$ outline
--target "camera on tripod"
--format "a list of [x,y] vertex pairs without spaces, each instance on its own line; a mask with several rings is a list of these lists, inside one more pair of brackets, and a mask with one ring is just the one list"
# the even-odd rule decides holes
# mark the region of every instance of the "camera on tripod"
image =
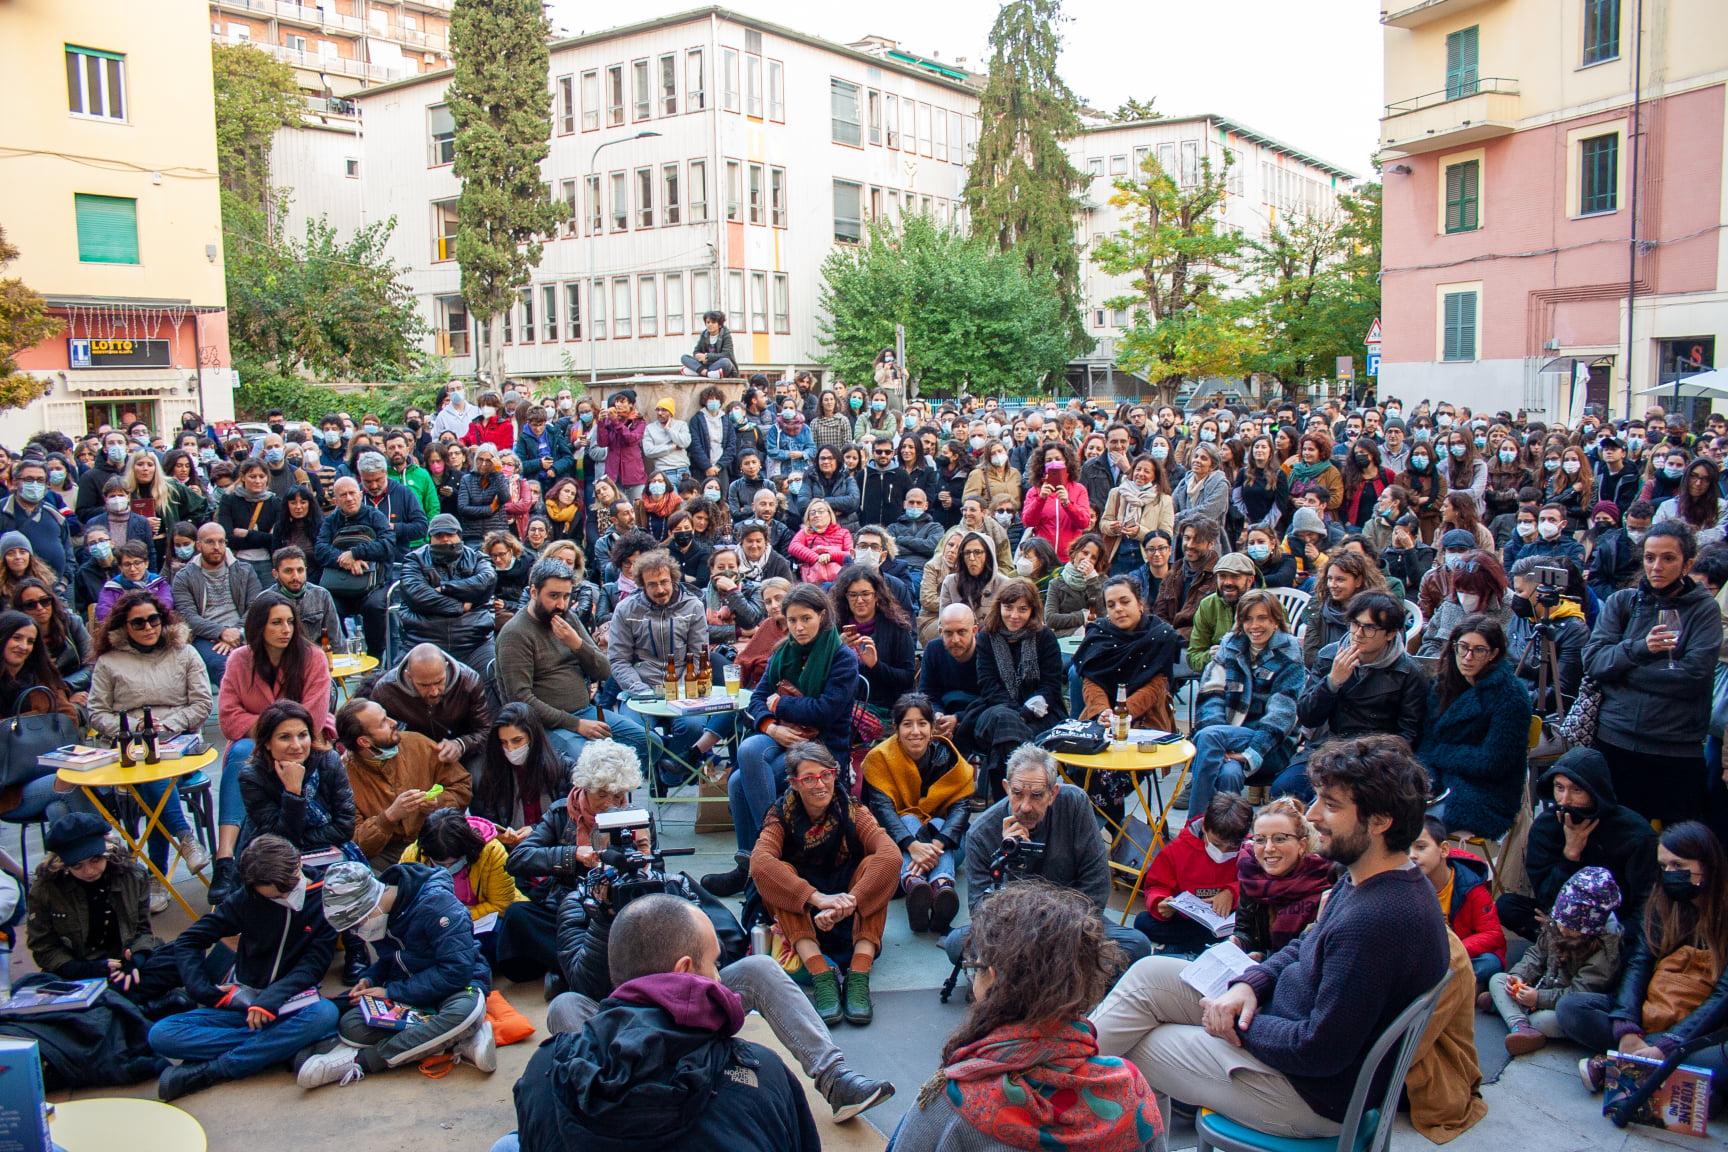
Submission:
[[1539,565],[1533,570],[1538,583],[1536,598],[1537,603],[1550,609],[1559,605],[1563,595],[1570,589],[1571,575],[1566,567]]
[[664,857],[669,856],[692,855],[695,848],[641,850],[635,834],[640,831],[652,833],[650,813],[640,809],[621,809],[598,814],[596,818],[596,830],[610,835],[611,843],[599,852],[601,866],[591,871],[588,877],[588,894],[584,901],[592,910],[603,906],[612,916],[639,896],[680,890],[676,882],[669,882],[664,869]]

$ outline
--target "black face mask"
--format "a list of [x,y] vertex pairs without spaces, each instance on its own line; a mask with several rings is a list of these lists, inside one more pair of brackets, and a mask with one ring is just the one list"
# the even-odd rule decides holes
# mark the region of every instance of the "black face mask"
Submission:
[[1570,818],[1573,823],[1577,823],[1595,819],[1597,811],[1595,807],[1585,808],[1581,807],[1556,805],[1554,810],[1563,819]]
[[1534,614],[1534,606],[1531,601],[1520,595],[1513,595],[1511,603],[1511,608],[1514,615],[1524,619],[1532,619]]
[[432,557],[439,563],[449,563],[454,561],[462,555],[465,546],[458,544],[434,544],[429,545]]
[[672,538],[680,549],[688,548],[693,541],[695,535],[693,531],[679,531],[672,533]]
[[1669,898],[1678,901],[1689,902],[1695,899],[1701,892],[1701,885],[1692,881],[1690,871],[1683,869],[1675,869],[1662,871],[1661,885],[1664,892]]

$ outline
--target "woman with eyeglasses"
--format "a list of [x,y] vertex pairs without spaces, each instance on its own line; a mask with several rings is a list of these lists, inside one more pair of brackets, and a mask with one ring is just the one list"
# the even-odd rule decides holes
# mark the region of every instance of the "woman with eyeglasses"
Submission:
[[854,652],[860,664],[860,673],[870,685],[866,705],[880,720],[886,720],[900,696],[914,687],[917,650],[911,621],[882,574],[876,568],[855,564],[848,566],[837,575],[830,594],[842,642]]
[[[212,713],[214,700],[205,664],[189,641],[189,631],[170,610],[165,610],[147,590],[135,589],[121,595],[107,619],[98,624],[95,636],[96,658],[89,697],[90,722],[101,737],[117,739],[121,714],[126,715],[134,732],[143,722],[143,710],[150,707],[160,742],[181,734],[199,732]],[[168,793],[160,824],[177,841],[175,845],[190,870],[198,873],[210,864],[210,857],[193,836],[180,802],[176,780],[138,785],[138,791],[153,808]],[[166,874],[169,841],[154,831],[148,845],[150,859]],[[152,877],[151,911],[165,911],[169,899],[166,889]]]
[[1313,850],[1314,837],[1301,805],[1285,796],[1267,804],[1256,813],[1248,845],[1251,849],[1237,857],[1240,893],[1232,942],[1257,961],[1279,951],[1317,919],[1322,898],[1335,881],[1333,864]]
[[[785,751],[785,764],[790,787],[769,811],[749,859],[749,869],[768,915],[772,916],[812,978],[815,1008],[830,1027],[844,1020],[859,1027],[874,1019],[869,985],[872,963],[881,946],[888,906],[900,878],[900,850],[864,805],[854,802],[839,780],[838,762],[830,749],[815,741],[799,741]],[[851,956],[844,986],[826,959],[828,955]]]
[[26,615],[34,622],[49,659],[65,684],[73,703],[85,704],[91,676],[92,641],[82,619],[72,614],[44,581],[31,576],[17,583],[10,606]]
[[1728,500],[1722,499],[1719,484],[1722,473],[1717,463],[1701,455],[1687,466],[1684,482],[1673,496],[1659,503],[1652,523],[1677,520],[1684,522],[1693,532],[1697,545],[1700,549],[1722,541],[1728,526]]
[[1523,799],[1532,708],[1529,691],[1507,656],[1506,634],[1500,622],[1487,615],[1472,614],[1456,625],[1442,651],[1441,662],[1428,702],[1425,727],[1415,752],[1429,772],[1433,796],[1449,790],[1444,806],[1444,819],[1456,839],[1474,834],[1496,841],[1510,830]]

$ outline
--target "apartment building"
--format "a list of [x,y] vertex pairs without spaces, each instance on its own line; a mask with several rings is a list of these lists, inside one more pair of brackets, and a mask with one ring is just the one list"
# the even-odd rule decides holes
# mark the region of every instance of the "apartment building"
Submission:
[[387,83],[356,94],[365,126],[364,177],[369,216],[397,215],[393,246],[454,373],[471,373],[488,364],[499,374],[533,377],[591,368],[608,375],[676,369],[710,308],[726,312],[742,366],[782,367],[814,363],[821,351],[817,325],[821,262],[835,246],[861,243],[868,218],[910,211],[930,212],[941,223],[964,226],[962,194],[978,131],[976,87],[937,62],[862,51],[713,7],[553,43],[548,83],[553,99],[552,151],[542,167],[549,187],[571,210],[514,307],[485,326],[472,324],[461,297],[454,245],[459,184],[452,171],[455,126],[444,100],[448,71]]
[[1097,385],[1119,373],[1114,366],[1115,341],[1134,322],[1131,308],[1110,308],[1108,300],[1132,294],[1131,277],[1108,275],[1091,260],[1091,245],[1096,239],[1125,231],[1130,225],[1124,210],[1111,203],[1115,180],[1125,177],[1143,179],[1149,162],[1155,162],[1185,189],[1200,183],[1203,163],[1227,174],[1223,225],[1250,239],[1263,239],[1273,227],[1303,216],[1324,216],[1335,211],[1338,197],[1351,191],[1360,177],[1354,173],[1228,118],[1208,114],[1120,123],[1094,123],[1068,144],[1070,158],[1091,180],[1083,195],[1085,209],[1078,233],[1088,254],[1081,272],[1088,333],[1099,341],[1091,356],[1070,366],[1070,377]]
[[1728,325],[1728,230],[1723,188],[1727,48],[1720,0],[1398,0],[1383,14],[1387,103],[1381,125],[1384,190],[1383,356],[1380,395],[1440,398],[1492,409],[1522,407],[1550,420],[1570,420],[1586,402],[1637,413],[1655,400],[1645,393],[1685,372],[1715,364],[1716,342]]
[[26,408],[0,411],[0,442],[16,448],[37,431],[54,430],[74,436],[130,416],[169,428],[189,409],[216,419],[232,418],[233,375],[229,367],[211,71],[197,6],[90,0],[74,5],[48,0],[17,0],[0,6],[0,74],[16,95],[0,128],[0,222],[22,255],[7,271],[47,298],[63,331],[17,357],[21,366],[47,383],[48,395]]
[[452,0],[318,0],[305,5],[282,0],[209,0],[210,32],[219,43],[252,43],[293,66],[309,96],[337,102],[336,111],[347,111],[340,99],[372,84],[447,67],[451,59],[448,38]]

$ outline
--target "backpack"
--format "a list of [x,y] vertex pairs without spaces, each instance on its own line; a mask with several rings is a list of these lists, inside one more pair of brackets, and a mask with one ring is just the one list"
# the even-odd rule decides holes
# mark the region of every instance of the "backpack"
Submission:
[[[319,584],[336,596],[357,596],[367,594],[378,586],[381,577],[380,566],[377,561],[370,561],[368,571],[360,574],[351,573],[339,565],[333,564],[325,568],[320,576]],[[338,553],[347,551],[358,545],[376,541],[377,535],[371,527],[361,522],[342,527],[332,538],[332,546]]]

